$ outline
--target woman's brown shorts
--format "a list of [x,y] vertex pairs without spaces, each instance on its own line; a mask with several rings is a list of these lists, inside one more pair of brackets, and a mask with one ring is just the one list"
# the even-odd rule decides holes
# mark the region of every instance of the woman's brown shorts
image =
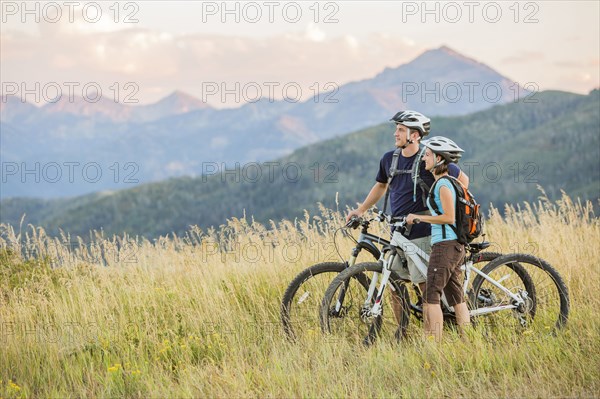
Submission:
[[433,245],[427,270],[427,280],[425,292],[425,302],[429,304],[439,304],[441,295],[443,291],[450,306],[464,302],[462,286],[462,273],[460,269],[465,253],[465,249],[463,245],[454,240],[451,241],[443,241]]

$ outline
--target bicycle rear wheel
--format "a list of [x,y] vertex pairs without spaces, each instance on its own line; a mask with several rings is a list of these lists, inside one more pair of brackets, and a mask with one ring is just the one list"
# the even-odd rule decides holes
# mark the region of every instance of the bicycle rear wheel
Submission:
[[[560,275],[552,266],[542,259],[531,255],[523,254],[509,254],[500,257],[491,262],[482,269],[484,273],[521,298],[524,303],[516,309],[501,310],[478,317],[485,329],[500,336],[503,332],[511,334],[517,331],[526,334],[552,332],[563,327],[567,322],[569,310],[569,298],[568,291]],[[481,309],[516,304],[515,300],[479,275],[474,279],[472,304],[474,309]]]
[[371,301],[366,302],[367,297],[365,289],[355,282],[358,276],[365,276],[369,282],[374,278],[381,279],[382,263],[369,262],[358,264],[345,270],[336,276],[327,289],[320,308],[320,319],[322,331],[355,344],[372,344],[379,338],[398,339],[404,336],[410,316],[408,291],[404,281],[393,271],[390,277],[390,283],[387,291],[382,299],[382,305],[381,312],[376,315],[370,313],[375,301],[376,291]]

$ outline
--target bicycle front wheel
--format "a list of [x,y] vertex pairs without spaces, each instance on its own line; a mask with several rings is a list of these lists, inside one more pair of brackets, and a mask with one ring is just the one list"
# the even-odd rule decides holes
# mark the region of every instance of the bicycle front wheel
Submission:
[[[299,273],[289,285],[284,294],[281,305],[281,319],[286,337],[292,341],[313,338],[320,335],[318,310],[324,293],[334,277],[347,268],[347,264],[340,262],[324,262],[312,266]],[[364,294],[368,288],[369,283],[364,275],[354,276],[354,281],[361,287]]]
[[[542,259],[531,255],[523,254],[508,254],[495,259],[483,268],[482,272],[487,275],[507,289],[514,295],[521,299],[519,306],[514,309],[498,310],[484,315],[481,324],[498,335],[504,332],[512,333],[518,331],[525,334],[555,331],[563,327],[567,322],[569,310],[569,298],[568,291],[559,273],[548,263]],[[473,308],[481,310],[498,308],[508,305],[518,305],[516,300],[478,274],[473,283]]]
[[343,271],[335,277],[327,289],[320,308],[320,316],[321,328],[323,332],[355,344],[373,344],[375,340],[383,337],[399,339],[404,336],[409,320],[410,315],[408,291],[405,282],[393,271],[383,297],[380,311],[376,314],[371,312],[375,304],[376,290],[371,299],[367,301],[367,293],[363,287],[355,282],[358,276],[364,276],[369,283],[374,279],[380,280],[383,267],[381,263],[370,262],[366,263],[360,263]]

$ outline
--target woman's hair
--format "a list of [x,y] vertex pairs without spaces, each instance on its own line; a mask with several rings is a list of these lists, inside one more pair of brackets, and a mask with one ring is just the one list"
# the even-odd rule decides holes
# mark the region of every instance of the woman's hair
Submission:
[[[445,163],[440,164],[433,168],[433,174],[438,175],[440,175],[448,172],[448,167],[447,162],[445,162],[444,158],[440,156],[444,162]],[[433,152],[434,159],[436,160],[436,164],[438,155],[434,153]]]

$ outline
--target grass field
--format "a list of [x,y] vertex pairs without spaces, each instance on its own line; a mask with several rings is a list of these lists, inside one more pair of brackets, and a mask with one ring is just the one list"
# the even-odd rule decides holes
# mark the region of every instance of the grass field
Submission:
[[[218,230],[202,231],[192,228],[186,237],[170,237],[152,241],[128,236],[105,238],[99,233],[84,239],[66,236],[51,239],[40,228],[2,226],[0,242],[0,398],[46,397],[466,397],[599,397],[600,393],[600,225],[589,204],[574,203],[566,196],[554,203],[544,200],[521,209],[507,208],[503,217],[493,209],[486,224],[487,239],[496,244],[490,250],[505,252],[531,252],[549,261],[561,274],[570,291],[571,311],[567,328],[556,336],[509,335],[498,341],[475,335],[467,345],[449,333],[440,345],[423,341],[418,333],[400,345],[386,340],[366,350],[334,337],[315,336],[307,342],[292,344],[285,340],[279,322],[279,303],[287,284],[300,270],[319,261],[339,259],[333,243],[334,230],[342,224],[340,214],[324,210],[320,216],[262,226],[245,220],[233,220]],[[336,243],[345,258],[353,243],[337,234]]]

